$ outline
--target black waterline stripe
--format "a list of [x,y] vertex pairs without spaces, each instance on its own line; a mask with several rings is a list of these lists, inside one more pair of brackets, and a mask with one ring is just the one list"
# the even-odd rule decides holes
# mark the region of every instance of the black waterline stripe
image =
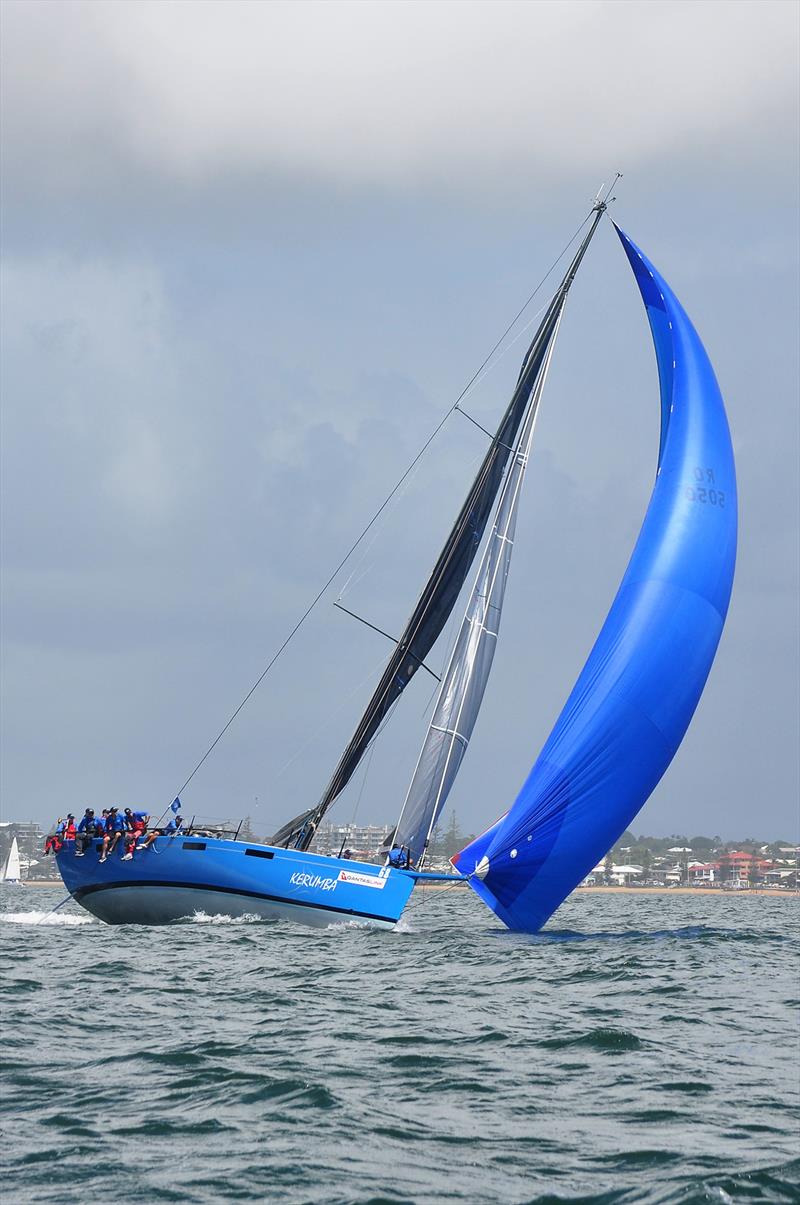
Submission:
[[396,919],[386,915],[374,914],[307,901],[302,901],[285,897],[252,891],[222,887],[215,885],[197,883],[189,884],[173,881],[163,881],[142,880],[116,883],[94,884],[76,890],[72,896],[78,903],[86,896],[103,891],[131,887],[160,887],[208,891],[259,899],[288,905],[321,910],[347,915],[396,923]]

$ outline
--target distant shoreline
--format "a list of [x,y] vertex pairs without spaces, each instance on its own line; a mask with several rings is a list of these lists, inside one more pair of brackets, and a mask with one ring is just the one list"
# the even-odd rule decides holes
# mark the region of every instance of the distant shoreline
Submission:
[[[758,895],[797,899],[800,895],[800,891],[775,888],[754,888],[735,890],[724,890],[720,888],[702,887],[646,887],[614,886],[588,886],[575,888],[572,894],[595,893],[644,895],[708,895],[729,898],[733,897]],[[63,887],[61,881],[23,880],[20,886],[29,887]],[[427,889],[440,890],[463,884],[455,879],[452,883],[439,882],[419,883]]]
[[791,898],[800,895],[797,890],[786,890],[779,888],[760,887],[744,889],[724,890],[719,887],[653,887],[607,886],[597,885],[575,888],[575,892],[606,892],[618,894],[626,893],[638,895],[647,894],[662,894],[715,895],[727,897],[743,895],[766,895]]
[[[709,887],[656,887],[588,886],[586,887],[576,887],[570,895],[596,893],[643,895],[689,895],[694,896],[707,895],[728,898],[740,896],[767,896],[800,899],[800,891],[775,888],[755,888],[735,890],[725,890]],[[418,885],[430,890],[445,890],[453,886],[467,885],[458,881],[452,883],[436,882],[427,883],[423,882]]]

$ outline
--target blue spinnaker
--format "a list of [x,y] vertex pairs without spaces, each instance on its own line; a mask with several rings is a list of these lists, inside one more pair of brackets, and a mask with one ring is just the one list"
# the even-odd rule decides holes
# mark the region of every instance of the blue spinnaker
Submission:
[[473,888],[510,929],[536,931],[617,840],[650,795],[678,749],[699,700],[718,645],[731,594],[736,554],[737,514],[735,467],[725,410],[711,364],[696,331],[671,289],[634,243],[616,227],[642,294],[655,346],[661,390],[661,436],[656,481],[639,538],[615,600],[587,662],[533,769],[509,812],[453,859],[461,873],[479,872],[469,879]]

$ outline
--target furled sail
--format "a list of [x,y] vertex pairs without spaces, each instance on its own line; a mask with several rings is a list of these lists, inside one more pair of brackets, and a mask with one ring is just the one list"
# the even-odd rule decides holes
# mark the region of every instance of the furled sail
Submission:
[[702,693],[720,639],[732,588],[736,553],[737,511],[735,468],[725,409],[710,362],[695,329],[668,285],[630,239],[617,228],[638,284],[650,323],[659,369],[662,414],[661,441],[656,481],[640,535],[614,603],[588,660],[531,773],[509,812],[453,860],[477,892],[509,928],[535,932],[620,836],[647,799],[676,753]]
[[465,754],[483,698],[495,652],[514,539],[517,514],[538,408],[558,329],[556,324],[538,380],[534,388],[511,465],[501,490],[490,538],[487,542],[459,634],[440,685],[433,715],[392,841],[393,845],[402,846],[414,866],[421,867],[431,832],[445,804]]
[[319,804],[283,827],[271,840],[276,844],[290,844],[307,849],[318,823],[352,775],[382,723],[440,635],[454,607],[472,565],[504,476],[509,456],[516,443],[532,391],[539,376],[564,300],[605,208],[605,204],[597,204],[593,220],[545,314],[527,352],[513,394],[457,518],[398,643]]

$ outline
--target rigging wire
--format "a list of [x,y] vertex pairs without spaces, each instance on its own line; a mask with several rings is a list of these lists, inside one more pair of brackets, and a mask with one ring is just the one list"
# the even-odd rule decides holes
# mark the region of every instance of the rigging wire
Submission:
[[380,660],[371,666],[369,670],[344,697],[340,697],[339,703],[314,730],[307,734],[305,741],[294,751],[283,765],[272,777],[271,781],[276,784],[289,768],[319,737],[333,722],[353,696],[360,691],[366,682],[372,680],[375,674],[386,662],[385,652]]
[[[372,535],[338,593],[336,601],[341,601],[352,587],[353,589],[371,572],[372,564],[364,565],[381,533],[381,528],[376,525]],[[395,511],[402,498],[406,496],[418,473],[421,460],[421,455],[412,466],[401,488],[395,495]]]
[[508,335],[592,216],[591,212],[586,216],[494,345],[422,446],[416,455],[316,594],[262,671],[173,797],[177,799],[190,783],[236,719],[347,562],[409,476],[464,397],[487,366]]
[[72,894],[70,893],[48,912],[39,917],[39,919],[34,922],[34,927],[41,924],[72,900]]
[[452,882],[441,882],[434,887],[433,884],[420,881],[415,885],[414,892],[418,894],[416,900],[412,897],[404,910],[403,915],[405,918],[408,914],[425,907],[427,892],[432,889],[444,895],[446,893],[451,893],[456,888],[463,889],[466,884],[466,878],[456,879]]
[[[504,347],[500,353],[492,363],[487,363],[479,372],[456,403],[456,407],[467,419],[472,417],[460,407],[459,403],[469,397],[521,339],[537,320],[548,308],[547,303],[539,308]],[[490,432],[484,431],[490,438],[494,438]]]
[[[461,407],[460,403],[470,396],[525,335],[547,308],[546,304],[541,306],[505,345],[499,355],[489,364],[493,352],[457,400],[453,408],[466,418],[492,440],[493,435]],[[340,602],[349,590],[356,587],[371,571],[371,564],[360,571],[380,535],[380,529],[376,526],[371,538],[339,591],[337,598]],[[395,507],[406,494],[419,470],[419,462],[395,500]],[[480,457],[476,457],[473,463],[477,464]]]
[[350,823],[351,827],[354,828],[357,816],[363,796],[375,751],[376,744],[374,740],[365,761],[365,767],[359,791],[354,806]]

